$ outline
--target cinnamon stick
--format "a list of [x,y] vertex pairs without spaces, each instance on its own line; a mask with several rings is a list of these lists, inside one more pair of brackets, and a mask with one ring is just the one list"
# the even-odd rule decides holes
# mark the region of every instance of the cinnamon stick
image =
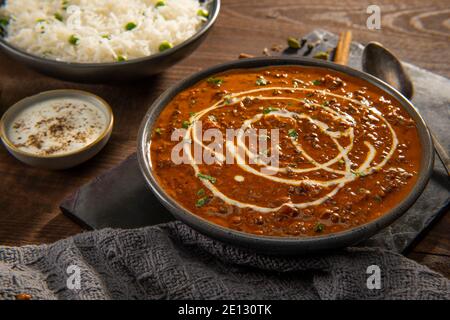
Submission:
[[334,58],[334,62],[339,64],[346,65],[347,65],[349,56],[350,47],[352,39],[352,32],[348,30],[349,31],[341,32],[339,38],[339,39]]

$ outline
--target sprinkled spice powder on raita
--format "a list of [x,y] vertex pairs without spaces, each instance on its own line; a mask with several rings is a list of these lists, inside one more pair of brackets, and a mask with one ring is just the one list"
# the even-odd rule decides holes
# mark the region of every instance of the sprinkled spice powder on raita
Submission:
[[8,133],[9,138],[15,147],[25,152],[43,156],[60,155],[72,152],[81,149],[95,141],[105,130],[108,122],[104,113],[88,101],[81,100],[70,98],[64,99],[54,99],[34,104],[28,108],[19,113],[11,124]]

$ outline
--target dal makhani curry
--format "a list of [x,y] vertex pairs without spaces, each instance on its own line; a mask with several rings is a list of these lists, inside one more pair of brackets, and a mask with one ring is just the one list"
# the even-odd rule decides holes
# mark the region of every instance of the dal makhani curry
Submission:
[[[415,123],[397,101],[368,82],[324,68],[292,66],[279,66],[260,69],[232,70],[209,78],[178,94],[164,109],[155,123],[151,139],[150,153],[153,171],[160,185],[173,199],[190,212],[218,225],[256,235],[291,237],[320,235],[339,232],[367,223],[383,215],[404,199],[415,184],[420,167],[421,147]],[[240,132],[251,129],[267,132],[263,135],[258,134],[258,141],[277,142],[265,150],[250,148],[250,143],[246,136],[238,133],[231,140],[225,139],[221,144],[224,156],[216,153],[214,162],[196,161],[194,149],[207,150],[214,139],[200,139],[209,129],[215,129],[224,134],[230,129]],[[179,153],[187,152],[187,161],[179,163],[173,159],[174,151],[181,141],[183,146]],[[263,157],[268,158],[276,153],[278,158],[277,166],[257,160]],[[175,132],[182,128],[182,135],[174,140]],[[277,140],[273,140],[274,128],[277,133]],[[240,146],[244,153],[236,151]]]

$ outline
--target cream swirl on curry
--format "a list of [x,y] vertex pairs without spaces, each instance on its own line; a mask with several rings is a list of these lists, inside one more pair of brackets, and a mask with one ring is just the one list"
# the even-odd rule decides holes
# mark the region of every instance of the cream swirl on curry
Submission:
[[[326,69],[289,66],[250,70],[237,70],[214,76],[181,93],[170,102],[158,119],[151,146],[151,157],[156,175],[167,193],[193,213],[215,223],[241,231],[264,235],[293,236],[322,234],[341,231],[370,221],[383,214],[405,196],[415,182],[420,163],[420,145],[414,122],[393,98],[384,96],[380,90],[366,82]],[[229,129],[237,130],[236,138],[224,142],[223,149],[235,159],[233,164],[228,163],[222,154],[216,154],[216,161],[212,164],[198,163],[194,158],[194,147],[199,145],[203,149],[208,149],[208,145],[198,133],[201,124],[200,134],[212,128],[225,132]],[[271,154],[276,150],[279,160],[276,166],[257,160],[262,156],[250,147],[245,135],[248,129],[276,129],[279,134],[279,144],[266,152]],[[176,165],[170,160],[171,151],[176,143],[169,138],[174,129],[185,127],[184,140],[184,152],[188,155],[189,163]],[[265,139],[273,139],[269,134]]]

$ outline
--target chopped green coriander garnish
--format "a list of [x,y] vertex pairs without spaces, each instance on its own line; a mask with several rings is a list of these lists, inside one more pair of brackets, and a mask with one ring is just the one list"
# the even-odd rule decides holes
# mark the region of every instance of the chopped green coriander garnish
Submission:
[[156,134],[161,135],[162,134],[162,130],[164,130],[160,128],[156,128],[155,131]]
[[77,45],[79,41],[79,38],[74,35],[72,35],[68,38],[70,39],[68,40],[70,44],[75,45]]
[[208,18],[209,14],[210,13],[206,10],[204,9],[200,9],[197,11],[197,15],[203,17]]
[[293,49],[300,49],[300,43],[297,39],[293,37],[289,37],[287,40],[288,46]]
[[102,38],[110,40],[111,38],[112,37],[108,34],[105,34],[101,36]]
[[346,162],[342,159],[341,159],[337,162],[340,164],[344,164]]
[[217,180],[217,179],[211,176],[200,173],[196,176],[199,178],[210,181],[213,184],[215,184]]
[[274,108],[270,106],[268,107],[263,109],[263,114],[268,114],[272,112],[272,111],[276,111],[279,109],[275,108]]
[[159,51],[162,52],[169,49],[173,47],[173,45],[169,42],[165,40],[165,41],[162,42],[159,47]]
[[10,19],[8,18],[0,18],[0,25],[1,27],[5,27],[8,26]]
[[44,57],[47,57],[51,55],[52,53],[52,51],[51,50],[47,50],[43,52]]
[[224,83],[223,79],[219,78],[211,77],[207,79],[207,83],[212,84],[216,86],[219,86]]
[[297,138],[298,136],[298,134],[296,130],[294,129],[289,129],[288,132],[288,136],[293,138]]
[[329,58],[329,52],[323,51],[321,51],[317,53],[312,57],[317,59],[328,60]]
[[117,57],[117,61],[120,62],[128,61],[126,60],[128,59],[124,56],[120,55]]
[[196,115],[196,112],[189,112],[189,116],[192,117]]
[[381,203],[383,199],[382,198],[381,196],[377,195],[375,197],[374,195],[374,200],[379,203]]
[[58,12],[54,14],[55,19],[61,21],[62,23],[63,19],[63,16],[59,13]]
[[69,5],[69,1],[67,0],[63,0],[62,3],[62,8],[63,10],[67,10],[67,9]]
[[38,23],[45,22],[46,20],[42,18],[40,18],[35,21]]
[[328,101],[324,101],[322,105],[326,107],[328,107],[329,106],[329,102]]
[[322,81],[320,80],[314,80],[311,82],[315,85],[321,85],[322,83]]
[[198,208],[202,207],[207,204],[209,203],[211,198],[208,196],[200,198],[196,202],[196,207]]
[[9,24],[10,19],[8,18],[0,18],[0,36],[6,36],[7,30],[6,32],[7,27]]
[[165,1],[161,0],[159,1],[155,4],[155,8],[161,7],[166,5]]
[[137,26],[134,22],[130,22],[125,25],[125,29],[128,31],[130,31],[136,28]]
[[359,172],[351,170],[352,174],[353,174],[358,177],[364,177],[366,174],[362,172]]
[[224,98],[226,104],[228,105],[232,103],[233,101],[230,95],[226,95]]
[[314,227],[314,231],[317,233],[319,233],[323,232],[324,228],[325,230],[325,225],[321,223],[317,223]]
[[268,84],[268,82],[264,77],[260,76],[256,81],[256,85],[260,86],[264,86]]
[[201,196],[200,197],[205,195],[206,192],[205,191],[203,188],[199,189],[197,192],[197,196]]
[[191,123],[187,120],[186,120],[182,122],[182,128],[187,129],[188,129]]

